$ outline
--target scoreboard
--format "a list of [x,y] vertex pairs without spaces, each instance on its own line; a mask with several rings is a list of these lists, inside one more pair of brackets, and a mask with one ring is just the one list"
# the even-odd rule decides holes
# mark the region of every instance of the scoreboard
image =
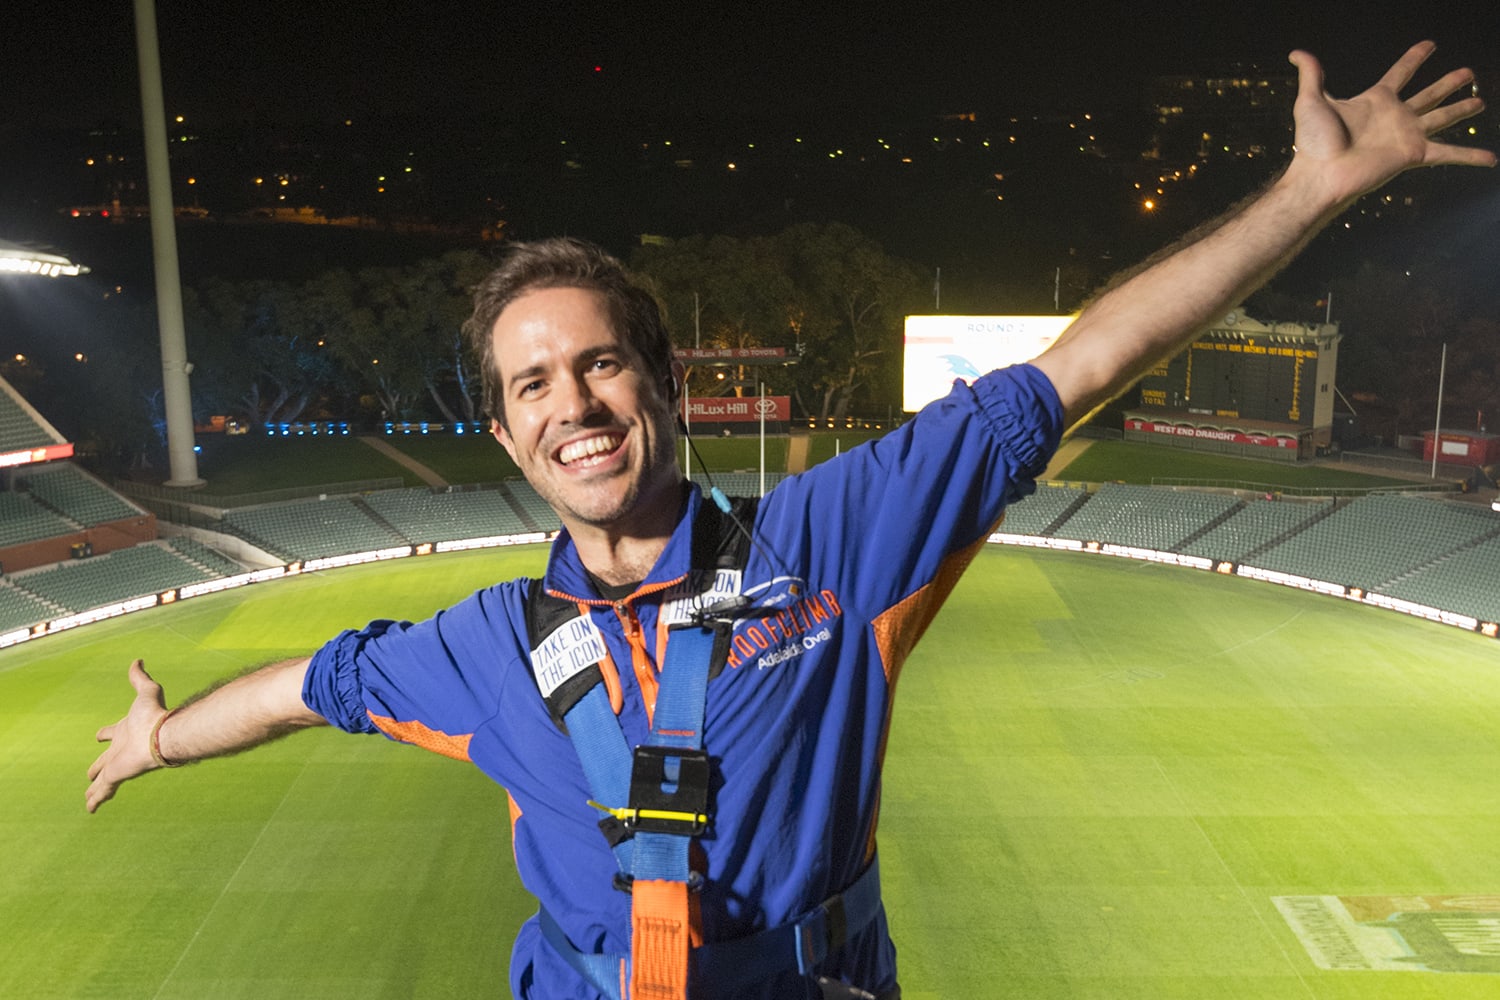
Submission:
[[1282,423],[1308,427],[1331,426],[1334,375],[1339,339],[1336,323],[1309,327],[1298,324],[1266,325],[1231,312],[1224,322],[1206,331],[1186,349],[1147,373],[1139,382],[1140,405],[1233,420]]
[[1189,348],[1141,378],[1141,405],[1181,409],[1222,417],[1301,424],[1311,419],[1314,410],[1319,353],[1315,345],[1308,347],[1205,339],[1192,343]]

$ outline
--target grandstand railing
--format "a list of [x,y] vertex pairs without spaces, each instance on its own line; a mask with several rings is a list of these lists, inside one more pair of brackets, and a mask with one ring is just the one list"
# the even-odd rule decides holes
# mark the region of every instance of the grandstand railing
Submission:
[[[1363,452],[1342,452],[1339,456],[1340,463],[1426,477],[1433,473],[1432,461],[1409,456],[1386,455]],[[1457,480],[1464,479],[1474,471],[1472,466],[1438,462],[1437,475]]]
[[1398,485],[1363,487],[1297,486],[1233,480],[1153,477],[1150,484],[1154,487],[1185,488],[1204,490],[1229,490],[1260,495],[1278,495],[1302,497],[1354,497],[1390,493],[1448,493],[1459,492],[1456,484],[1448,482],[1428,483],[1406,483]]
[[234,508],[277,503],[326,495],[347,495],[405,488],[405,482],[399,478],[392,477],[292,487],[235,494],[210,494],[126,481],[115,481],[112,485],[116,491],[139,501],[158,501],[166,504],[216,508]]

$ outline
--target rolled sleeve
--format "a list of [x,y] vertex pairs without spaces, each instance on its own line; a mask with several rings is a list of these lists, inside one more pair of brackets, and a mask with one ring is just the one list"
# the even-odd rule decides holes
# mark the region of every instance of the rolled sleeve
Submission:
[[359,654],[367,641],[386,632],[395,623],[388,621],[375,621],[362,630],[346,630],[324,645],[312,658],[304,682],[302,696],[307,707],[320,714],[333,726],[353,733],[373,733],[377,731],[367,712],[360,675]]
[[1012,486],[1014,494],[1010,499],[1018,499],[1035,491],[1034,481],[1043,471],[1060,444],[1064,428],[1064,410],[1057,392],[1046,375],[1029,363],[993,372],[976,381],[973,387],[983,419],[1001,445],[999,453],[1005,466],[1005,478]]
[[512,581],[484,590],[422,622],[375,620],[361,630],[340,632],[312,657],[303,686],[303,701],[339,729],[360,733],[380,732],[407,743],[415,733],[433,733],[457,739],[472,734],[498,711],[505,684],[518,677],[534,692],[524,646],[522,587]]

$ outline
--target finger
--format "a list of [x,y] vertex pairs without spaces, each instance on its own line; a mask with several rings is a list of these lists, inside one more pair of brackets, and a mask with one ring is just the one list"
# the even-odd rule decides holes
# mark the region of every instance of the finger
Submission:
[[96,742],[107,742],[113,740],[114,736],[114,731],[118,723],[109,725],[103,727],[97,731],[95,736]]
[[149,693],[152,686],[159,687],[145,669],[141,659],[136,659],[131,662],[128,672],[129,681],[138,693]]
[[1448,73],[1416,94],[1407,99],[1405,103],[1418,114],[1423,114],[1438,107],[1448,98],[1460,90],[1472,88],[1475,81],[1473,72],[1467,68],[1459,68]]
[[1497,163],[1496,155],[1492,151],[1471,147],[1429,142],[1423,161],[1423,166],[1452,165],[1461,166],[1494,167]]
[[118,785],[111,783],[97,781],[91,784],[86,794],[86,808],[89,813],[94,813],[98,807],[112,798]]
[[1436,108],[1423,115],[1421,121],[1426,132],[1430,135],[1435,134],[1459,122],[1475,116],[1484,110],[1484,102],[1478,98],[1466,98],[1466,99]]
[[105,764],[105,759],[109,751],[106,751],[98,756],[93,762],[88,769],[87,776],[91,782],[96,779],[103,769]]
[[142,660],[138,659],[131,662],[128,674],[130,682],[136,691],[138,697],[144,696],[152,700],[160,707],[165,708],[164,688],[150,676],[145,669]]
[[1422,41],[1408,49],[1384,75],[1377,84],[1398,93],[1411,81],[1417,71],[1436,49],[1435,43],[1431,41]]
[[1309,96],[1321,96],[1324,92],[1324,72],[1320,61],[1310,53],[1303,50],[1297,50],[1290,53],[1288,60],[1298,69],[1298,97]]

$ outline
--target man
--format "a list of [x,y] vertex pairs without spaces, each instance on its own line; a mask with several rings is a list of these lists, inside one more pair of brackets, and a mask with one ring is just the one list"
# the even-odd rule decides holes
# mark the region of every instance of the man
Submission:
[[684,482],[675,460],[673,421],[682,383],[656,309],[599,250],[569,240],[519,247],[478,290],[471,328],[482,351],[492,432],[563,521],[543,583],[501,583],[420,624],[381,622],[338,636],[310,659],[271,665],[170,712],[138,660],[129,672],[138,696],[123,720],[98,732],[110,745],[89,770],[88,808],[95,811],[124,781],[154,769],[250,748],[288,730],[326,723],[386,735],[477,764],[510,793],[517,865],[543,911],[522,927],[512,956],[511,987],[519,997],[897,997],[895,959],[879,900],[875,847],[880,773],[895,683],[905,657],[1006,504],[1027,494],[1064,431],[1247,294],[1354,199],[1414,165],[1495,165],[1492,153],[1435,143],[1429,136],[1482,110],[1477,95],[1443,103],[1474,80],[1457,69],[1403,102],[1398,95],[1433,50],[1427,42],[1410,49],[1372,89],[1347,102],[1327,97],[1317,61],[1297,52],[1296,153],[1285,174],[1245,207],[1104,293],[1042,357],[964,385],[876,444],[785,482],[753,507],[712,504]]

